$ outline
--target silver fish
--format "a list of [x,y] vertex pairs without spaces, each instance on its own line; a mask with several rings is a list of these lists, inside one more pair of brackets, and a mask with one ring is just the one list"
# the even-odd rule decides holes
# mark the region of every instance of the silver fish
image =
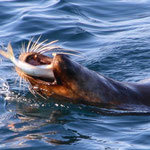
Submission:
[[52,70],[52,66],[51,64],[49,65],[41,65],[35,66],[25,62],[21,61],[20,60],[15,58],[13,51],[13,49],[10,43],[9,43],[7,48],[7,52],[3,51],[4,50],[0,50],[0,54],[10,60],[11,60],[12,63],[17,67],[27,74],[35,77],[41,77],[50,78],[54,78],[54,75]]

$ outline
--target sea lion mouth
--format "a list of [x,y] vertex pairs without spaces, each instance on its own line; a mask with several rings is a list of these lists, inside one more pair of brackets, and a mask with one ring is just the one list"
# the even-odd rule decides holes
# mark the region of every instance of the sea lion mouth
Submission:
[[[19,60],[20,60],[27,63],[32,65],[34,66],[47,65],[51,65],[51,69],[50,69],[53,73],[53,70],[52,63],[54,59],[52,58],[54,58],[53,55],[50,57],[49,57],[45,55],[39,54],[41,53],[31,52],[26,52],[28,53],[23,53],[19,56]],[[46,77],[37,77],[29,75],[24,72],[18,68],[16,68],[17,71],[20,76],[26,79],[29,79],[27,78],[31,77],[35,79],[42,80],[40,81],[47,82],[52,84],[56,83],[56,78],[54,77],[55,78],[49,77],[50,78]]]
[[34,54],[31,54],[25,58],[27,59],[24,61],[30,64],[35,66],[42,65],[48,65],[52,63],[53,58],[40,54],[36,53],[32,53]]

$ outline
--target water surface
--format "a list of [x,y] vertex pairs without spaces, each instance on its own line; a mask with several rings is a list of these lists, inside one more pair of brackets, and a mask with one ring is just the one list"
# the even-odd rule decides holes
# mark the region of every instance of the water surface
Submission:
[[[0,0],[0,45],[6,46],[10,41],[17,57],[20,53],[20,48],[22,43],[27,43],[34,35],[35,39],[41,35],[41,41],[47,39],[50,41],[55,40],[59,40],[58,45],[64,48],[75,50],[83,53],[84,58],[76,57],[72,57],[72,59],[89,68],[117,80],[134,82],[146,78],[150,77],[150,4],[150,0],[68,0]],[[19,81],[15,83],[17,76],[13,68],[13,64],[8,60],[1,58],[0,73],[0,149],[10,150],[11,149],[48,149],[64,150],[69,149],[74,150],[78,149],[91,150],[101,150],[99,149],[114,150],[119,149],[123,150],[128,149],[132,150],[139,149],[149,149],[150,145],[149,139],[150,135],[150,114],[149,109],[142,106],[136,110],[136,105],[129,109],[132,111],[114,110],[99,108],[81,105],[76,105],[66,102],[59,102],[53,99],[45,100],[39,97],[35,97],[28,91],[27,87],[19,88]]]

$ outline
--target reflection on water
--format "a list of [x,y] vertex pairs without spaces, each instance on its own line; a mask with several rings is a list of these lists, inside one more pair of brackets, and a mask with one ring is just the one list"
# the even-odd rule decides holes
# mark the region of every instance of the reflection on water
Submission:
[[[71,113],[70,110],[71,104],[70,106],[66,106],[60,103],[52,103],[36,101],[35,100],[33,96],[29,96],[33,98],[34,99],[26,99],[25,97],[14,95],[11,92],[11,99],[7,100],[9,99],[6,96],[7,102],[6,110],[10,112],[11,116],[10,117],[6,119],[5,123],[5,127],[10,132],[14,133],[12,137],[4,140],[3,143],[13,143],[13,147],[25,147],[29,144],[26,145],[29,141],[34,140],[38,140],[51,145],[55,145],[70,144],[78,141],[84,138],[86,139],[91,137],[84,135],[83,135],[77,132],[76,130],[68,129],[62,126],[64,125],[72,120],[65,118],[66,117]],[[12,106],[17,108],[13,109],[12,110]],[[20,99],[24,99],[23,101]],[[5,117],[7,116],[2,116]],[[9,119],[9,124],[8,122]]]
[[[102,145],[100,148],[109,147],[118,148],[116,147],[123,146],[129,147],[132,146],[128,143],[124,143],[124,140],[130,140],[131,137],[140,132],[146,135],[149,127],[149,112],[145,111],[141,112],[137,111],[116,110],[112,110],[104,108],[99,108],[81,105],[76,105],[68,103],[58,103],[54,100],[48,101],[43,101],[41,98],[35,99],[31,94],[28,99],[25,97],[11,93],[11,98],[6,97],[7,101],[7,112],[7,117],[3,115],[3,128],[5,131],[5,138],[0,142],[3,143],[2,148],[6,145],[16,148],[36,146],[39,147],[39,146],[43,147],[48,144],[50,146],[59,146],[63,145],[73,147],[76,142],[76,147],[82,147],[86,148],[87,143],[90,150],[94,145],[99,148],[99,144]],[[132,143],[136,147],[138,147],[138,141],[140,137],[139,135]],[[117,135],[119,131],[120,136]],[[109,138],[111,133],[111,139]]]

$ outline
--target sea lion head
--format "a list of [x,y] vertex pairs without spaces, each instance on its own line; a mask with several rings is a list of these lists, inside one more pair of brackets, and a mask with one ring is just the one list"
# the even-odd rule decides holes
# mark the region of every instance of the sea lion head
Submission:
[[[35,52],[25,52],[27,53],[23,53],[19,56],[19,60],[30,64],[35,66],[42,65],[50,65],[51,63],[52,68],[51,68],[54,74],[54,79],[42,77],[34,77],[27,74],[18,68],[16,66],[16,70],[18,74],[28,82],[29,82],[32,88],[35,92],[39,93],[44,96],[61,97],[63,97],[71,99],[80,99],[78,98],[83,96],[79,96],[80,90],[80,86],[77,84],[82,80],[78,79],[79,75],[81,72],[79,64],[78,64],[74,62],[69,59],[69,56],[62,54],[53,54],[52,57],[49,57],[45,55]],[[79,83],[82,84],[82,83],[83,82]]]
[[[53,41],[47,44],[43,45],[44,41],[38,44],[37,40],[33,46],[30,46],[30,41],[27,47],[27,51],[25,48],[24,50],[19,57],[19,60],[35,66],[42,65],[46,65],[51,66],[50,68],[53,73],[53,78],[40,76],[41,77],[32,76],[27,74],[20,69],[16,67],[16,70],[18,74],[28,82],[30,86],[29,86],[31,90],[40,95],[46,97],[52,97],[61,98],[62,101],[65,97],[65,99],[69,99],[71,102],[94,105],[99,105],[102,101],[102,97],[101,95],[105,94],[105,90],[100,91],[99,89],[103,88],[103,89],[106,88],[105,84],[105,80],[96,73],[90,70],[76,62],[70,59],[70,55],[76,55],[81,56],[77,51],[71,50],[65,50],[56,46],[52,46],[50,45],[57,41]],[[48,52],[52,55],[46,56],[44,52]],[[98,83],[102,81],[100,80],[102,80],[104,88]],[[106,100],[103,100],[104,104]],[[61,51],[64,50],[63,52]]]

